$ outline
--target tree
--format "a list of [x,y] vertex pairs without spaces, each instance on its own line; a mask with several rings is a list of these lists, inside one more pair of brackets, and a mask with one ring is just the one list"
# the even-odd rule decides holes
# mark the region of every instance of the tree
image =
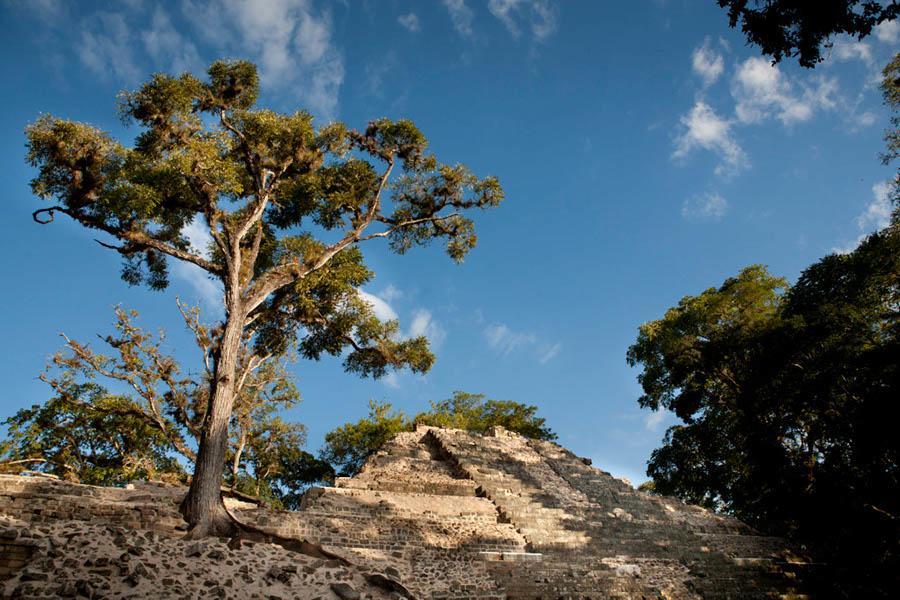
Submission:
[[822,47],[831,48],[831,38],[838,34],[847,34],[860,39],[870,35],[875,26],[886,21],[895,20],[900,14],[900,4],[896,1],[860,0],[716,0],[719,6],[727,10],[730,27],[735,28],[739,22],[748,42],[757,46],[776,63],[786,58],[798,57],[799,64],[810,69],[823,60]]
[[335,470],[343,476],[352,476],[358,472],[367,458],[398,433],[412,430],[412,425],[406,415],[401,411],[394,411],[390,404],[369,401],[369,415],[353,423],[347,423],[329,432],[325,437],[325,445],[320,456],[325,461],[334,466]]
[[[356,290],[373,277],[358,246],[365,241],[383,239],[399,254],[441,238],[450,257],[459,262],[477,241],[467,210],[497,206],[504,196],[496,178],[477,179],[463,165],[447,166],[426,153],[427,140],[410,120],[374,119],[362,132],[334,123],[316,129],[309,113],[282,114],[255,107],[259,81],[254,64],[242,61],[212,63],[206,83],[187,73],[177,77],[157,73],[138,90],[121,95],[122,118],[143,128],[130,149],[92,126],[44,115],[27,128],[29,162],[39,170],[31,185],[35,194],[53,203],[34,212],[36,221],[47,224],[59,213],[115,239],[116,243],[100,242],[124,257],[123,279],[158,289],[167,287],[167,260],[179,260],[198,266],[223,285],[225,321],[215,331],[207,402],[203,411],[195,470],[181,509],[195,536],[233,533],[239,526],[223,507],[220,490],[233,407],[249,373],[271,357],[281,354],[296,337],[303,357],[344,356],[345,370],[364,376],[382,376],[390,367],[426,371],[434,361],[425,338],[399,339],[397,321],[380,322]],[[209,249],[192,248],[183,230],[191,223],[205,223],[213,240]]]
[[430,402],[430,410],[418,414],[411,419],[401,411],[395,411],[390,404],[370,401],[368,416],[354,423],[348,423],[329,432],[325,438],[325,445],[320,455],[321,459],[331,465],[344,476],[351,476],[357,473],[367,459],[398,433],[413,430],[417,424],[460,429],[483,433],[493,426],[499,425],[530,438],[545,440],[555,440],[557,436],[545,423],[545,419],[536,416],[537,407],[510,401],[486,399],[484,395],[456,391],[451,398],[437,402]]
[[55,475],[63,479],[95,485],[119,485],[133,480],[154,478],[182,481],[187,477],[182,467],[172,455],[170,443],[159,429],[133,413],[133,401],[126,397],[112,394],[95,383],[76,383],[68,380],[62,391],[43,404],[23,409],[4,421],[8,436],[0,448],[4,459],[0,466],[4,472],[21,472],[23,468]]
[[451,398],[438,402],[431,402],[429,411],[418,414],[412,423],[441,427],[461,429],[482,433],[494,426],[500,426],[530,438],[551,441],[558,437],[545,425],[545,419],[536,416],[537,407],[506,400],[485,399],[485,394],[472,394],[456,390]]
[[890,597],[896,586],[900,555],[895,543],[900,535],[900,447],[894,429],[900,413],[896,400],[900,395],[900,268],[900,229],[895,225],[870,236],[848,255],[829,255],[808,268],[793,287],[756,265],[697,296],[686,296],[661,319],[642,325],[636,343],[628,350],[628,363],[641,366],[642,407],[672,409],[682,422],[668,429],[662,446],[653,452],[647,468],[655,491],[730,512],[767,531],[792,537],[812,548],[818,557],[833,566],[828,575],[847,597]]
[[[890,120],[891,125],[885,132],[886,151],[882,154],[882,162],[886,165],[894,161],[900,154],[900,52],[898,52],[884,68],[882,72],[883,77],[881,86],[884,102],[893,113]],[[899,205],[895,187],[894,205]]]
[[[161,350],[165,336],[154,336],[135,325],[136,312],[116,308],[116,333],[102,339],[115,352],[111,357],[96,352],[89,346],[65,337],[66,349],[54,355],[41,377],[56,393],[47,403],[22,410],[6,421],[9,438],[4,449],[6,468],[13,470],[28,466],[74,480],[92,483],[120,483],[147,477],[187,480],[182,465],[194,462],[199,441],[202,409],[207,400],[209,372],[186,377],[175,359]],[[228,446],[227,477],[230,490],[249,494],[278,505],[295,496],[310,483],[328,476],[312,470],[319,462],[301,449],[305,442],[305,426],[283,421],[276,412],[297,406],[300,395],[286,369],[286,357],[277,357],[250,374],[234,404]],[[210,330],[200,322],[198,309],[178,305],[204,354],[209,353]],[[96,382],[101,378],[125,388],[130,393],[112,394]]]

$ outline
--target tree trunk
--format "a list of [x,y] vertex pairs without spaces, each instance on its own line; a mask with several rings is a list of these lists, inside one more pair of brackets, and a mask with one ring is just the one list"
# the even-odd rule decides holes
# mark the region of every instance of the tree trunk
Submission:
[[225,508],[221,492],[225,464],[229,422],[232,411],[236,381],[236,369],[243,331],[243,314],[232,305],[228,315],[215,366],[210,399],[202,429],[194,472],[189,490],[181,505],[181,511],[190,527],[190,536],[196,538],[207,536],[227,536],[235,533],[236,523]]

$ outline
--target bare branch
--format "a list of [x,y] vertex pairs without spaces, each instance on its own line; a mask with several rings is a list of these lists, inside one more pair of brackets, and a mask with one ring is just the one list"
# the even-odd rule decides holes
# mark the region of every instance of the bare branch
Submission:
[[[199,256],[161,241],[142,231],[131,230],[114,227],[73,210],[58,205],[53,207],[41,209],[33,213],[33,219],[40,224],[47,224],[53,221],[56,211],[66,215],[87,227],[100,230],[120,239],[125,240],[128,244],[118,247],[102,244],[114,249],[125,256],[146,250],[153,249],[173,257],[196,265],[210,273],[222,276],[222,270],[218,265]],[[44,213],[49,214],[48,218],[41,217]]]

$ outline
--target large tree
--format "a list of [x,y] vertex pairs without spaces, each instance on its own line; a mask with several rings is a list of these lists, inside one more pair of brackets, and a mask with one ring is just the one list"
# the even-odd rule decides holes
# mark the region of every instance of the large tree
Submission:
[[[191,485],[181,508],[194,536],[234,533],[237,524],[225,509],[220,492],[233,404],[250,374],[298,337],[301,354],[315,360],[325,353],[343,357],[346,371],[377,377],[398,366],[424,372],[434,362],[425,338],[399,339],[397,321],[381,322],[358,294],[358,288],[372,277],[358,245],[365,241],[385,239],[396,253],[443,238],[448,255],[459,262],[477,241],[467,210],[497,206],[504,196],[496,178],[477,179],[463,165],[443,165],[426,152],[426,139],[410,120],[377,119],[360,132],[336,122],[316,129],[308,112],[285,114],[255,107],[259,89],[256,67],[247,61],[217,61],[209,68],[207,82],[187,73],[177,77],[158,73],[138,90],[121,95],[121,116],[142,129],[131,148],[89,125],[44,115],[27,128],[29,162],[39,170],[31,185],[34,193],[52,204],[33,213],[36,221],[48,224],[58,213],[114,238],[100,243],[124,257],[123,278],[161,290],[168,284],[168,260],[179,260],[197,266],[222,284],[225,316],[212,344],[210,388],[200,428],[200,442]],[[209,249],[192,248],[184,229],[199,222],[206,225],[213,240]]]
[[733,29],[739,24],[749,43],[758,46],[763,53],[778,62],[785,58],[797,57],[800,65],[811,68],[823,60],[822,49],[831,47],[833,36],[845,34],[861,39],[871,34],[874,26],[900,17],[900,2],[894,0],[716,0],[720,7],[725,8],[728,14],[729,24]]

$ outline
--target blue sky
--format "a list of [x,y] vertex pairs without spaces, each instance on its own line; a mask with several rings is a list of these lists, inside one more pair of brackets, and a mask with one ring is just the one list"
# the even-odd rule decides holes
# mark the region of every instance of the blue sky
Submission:
[[405,333],[429,335],[439,360],[425,377],[400,372],[377,382],[343,374],[338,361],[298,362],[294,368],[305,400],[289,416],[309,426],[309,448],[315,452],[327,430],[365,414],[369,398],[385,400],[413,414],[458,389],[537,405],[564,445],[614,474],[642,481],[645,461],[673,419],[637,408],[638,384],[624,357],[640,323],[658,317],[679,298],[717,284],[749,263],[761,263],[792,279],[821,255],[854,247],[861,235],[885,223],[889,212],[884,183],[892,173],[877,160],[888,118],[877,87],[880,68],[900,45],[900,25],[888,24],[862,43],[838,39],[826,62],[811,72],[788,63],[773,68],[732,29],[713,1],[557,2],[550,0],[478,0],[345,2],[196,0],[104,3],[35,0],[0,3],[4,111],[0,112],[0,175],[6,194],[0,228],[4,360],[0,362],[1,414],[44,400],[49,390],[35,378],[60,343],[59,332],[84,341],[110,330],[114,304],[138,309],[143,326],[167,330],[167,348],[193,370],[198,358],[181,324],[174,297],[200,302],[213,318],[216,291],[189,269],[175,267],[172,288],[160,294],[121,283],[117,257],[92,241],[95,236],[66,221],[39,227],[29,216],[41,203],[27,189],[33,171],[25,164],[23,127],[44,112],[95,124],[128,141],[133,135],[115,117],[115,95],[158,71],[203,70],[214,58],[251,58],[262,69],[262,105],[286,111],[307,107],[323,122],[337,118],[356,128],[377,117],[411,118],[422,128],[441,161],[466,163],[478,175],[498,175],[508,198],[501,208],[477,216],[478,246],[461,266],[453,265],[436,246],[398,257],[377,244],[364,249],[377,278],[365,289],[383,315],[399,317]]

